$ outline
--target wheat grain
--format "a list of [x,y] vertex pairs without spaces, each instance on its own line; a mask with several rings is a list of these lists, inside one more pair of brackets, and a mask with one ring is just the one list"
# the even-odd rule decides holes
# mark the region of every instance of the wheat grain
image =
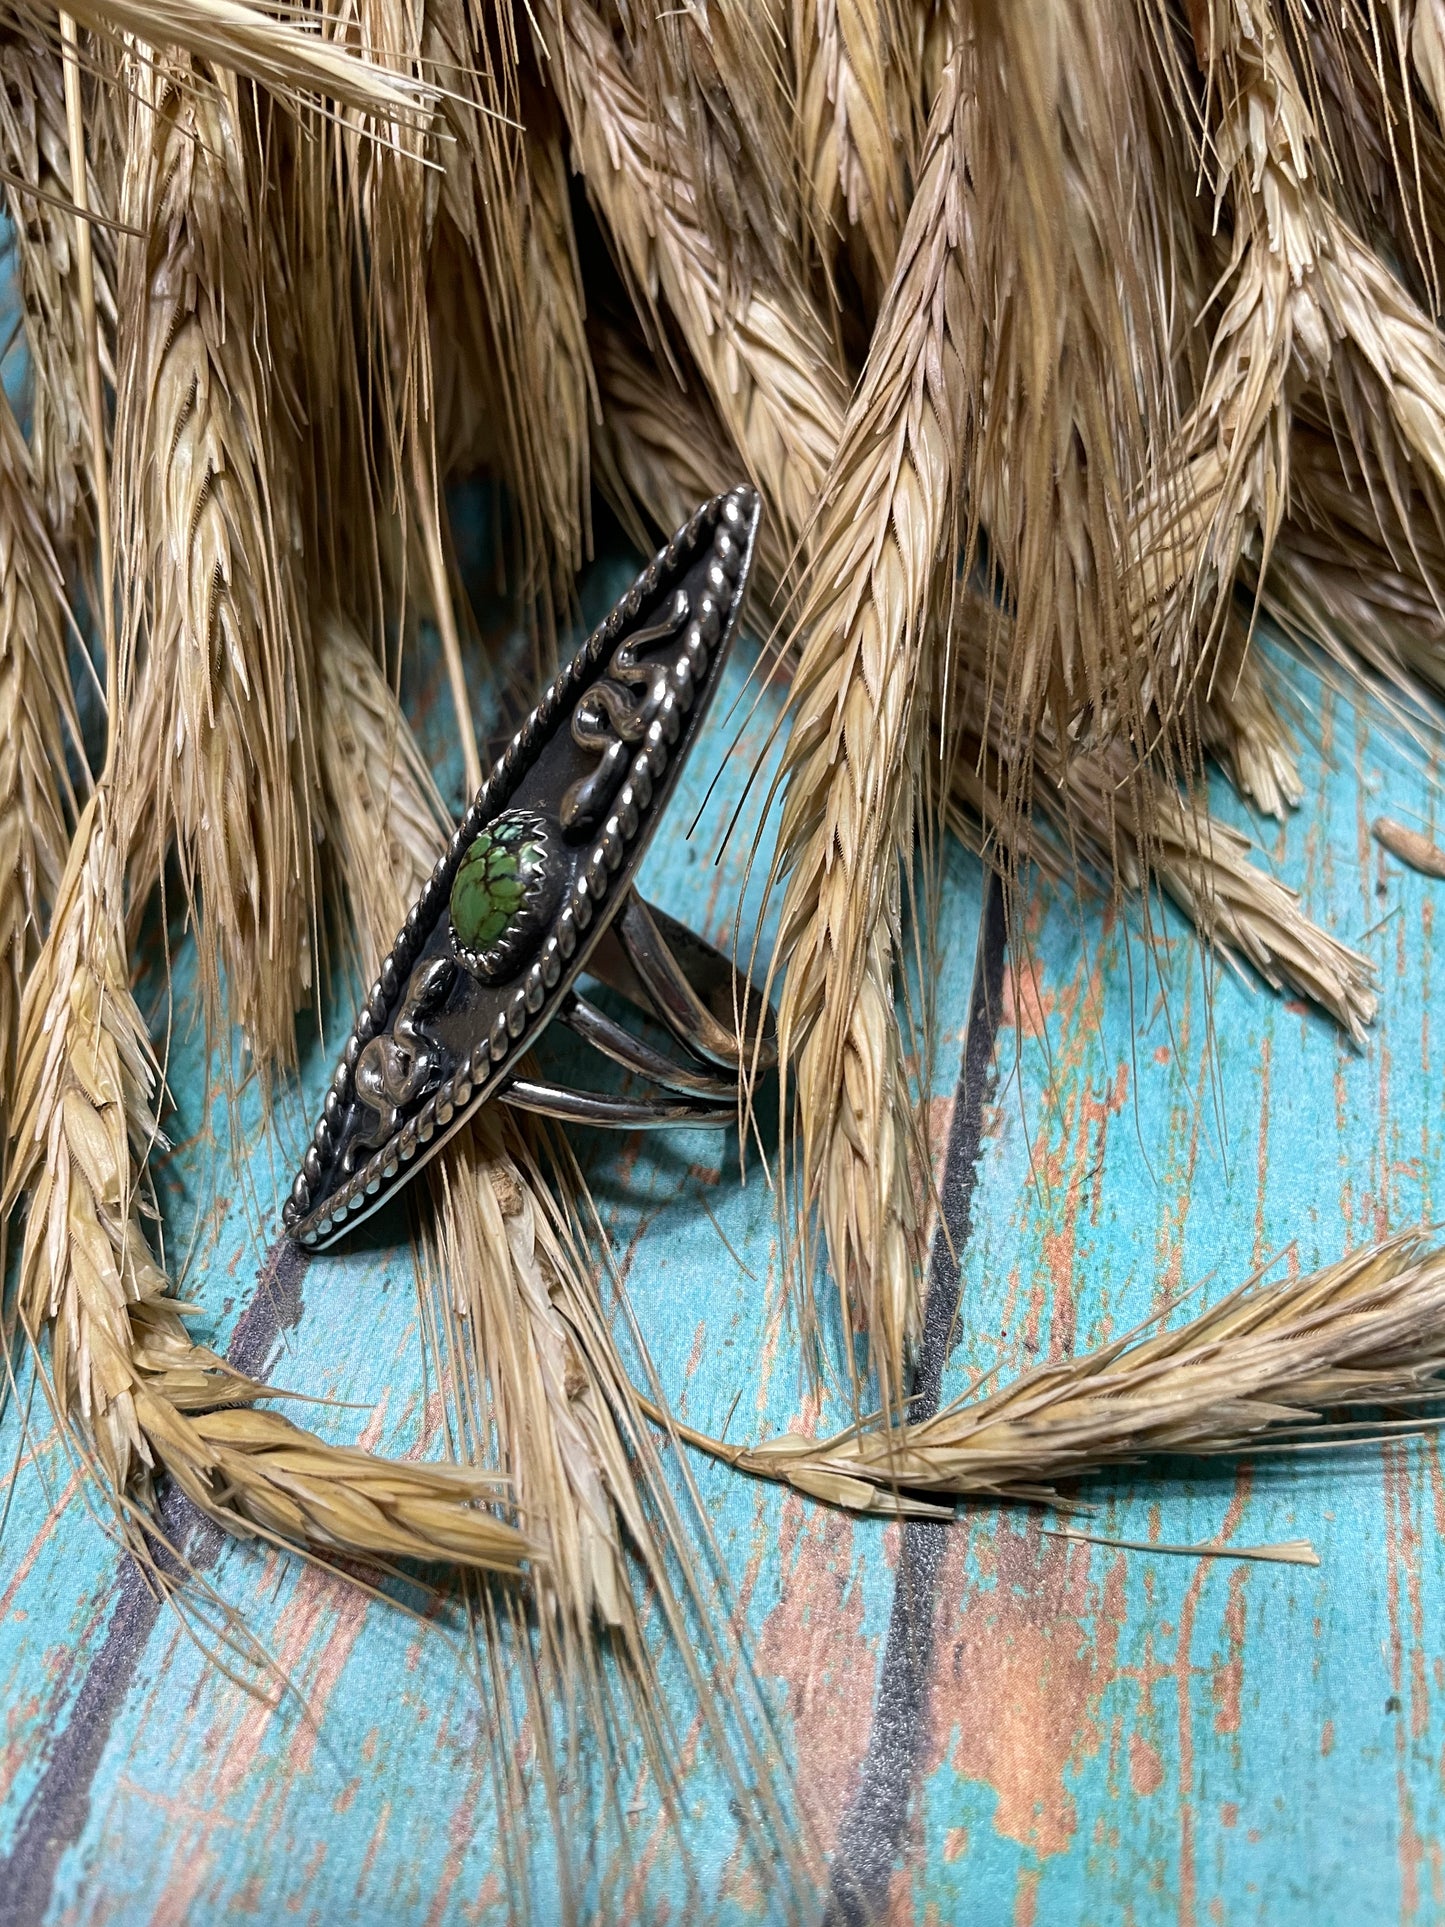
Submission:
[[1376,817],[1371,826],[1371,834],[1380,845],[1412,869],[1438,880],[1445,879],[1445,852],[1429,837],[1386,816]]

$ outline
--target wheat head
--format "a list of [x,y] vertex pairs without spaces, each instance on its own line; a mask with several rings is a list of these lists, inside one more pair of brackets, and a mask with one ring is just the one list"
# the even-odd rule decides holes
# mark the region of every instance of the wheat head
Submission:
[[918,1237],[911,1116],[893,995],[900,908],[899,867],[912,861],[919,762],[928,723],[923,691],[937,572],[951,576],[959,527],[959,469],[964,457],[965,383],[975,316],[962,263],[967,207],[959,139],[965,91],[957,62],[946,72],[914,201],[867,368],[856,392],[811,535],[797,623],[800,640],[782,768],[785,791],[778,845],[788,858],[775,965],[786,965],[777,1021],[786,1092],[791,1085],[801,1134],[797,1188],[804,1217],[819,1210],[848,1324],[865,1322],[885,1398],[899,1397],[905,1360],[918,1332]]
[[144,802],[157,876],[165,846],[173,837],[195,913],[208,1016],[213,1032],[225,1013],[241,1026],[262,1069],[291,1060],[294,1014],[310,990],[315,893],[311,799],[315,784],[310,660],[297,581],[300,533],[286,430],[273,373],[277,351],[267,335],[267,291],[257,252],[257,206],[235,84],[147,61],[134,69],[132,158],[125,205],[147,238],[127,244],[121,263],[122,304],[130,318],[119,375],[115,435],[124,625],[131,654],[144,654],[158,709],[157,796]]
[[811,234],[830,271],[838,253],[860,239],[865,288],[871,281],[874,303],[890,279],[913,186],[912,172],[923,131],[921,10],[894,0],[794,0],[791,37],[795,74],[796,141]]
[[61,573],[39,512],[28,452],[7,400],[0,396],[0,1131],[6,1130],[14,1076],[19,1008],[24,986],[39,949],[67,856],[65,736],[78,740],[67,668]]
[[437,1560],[515,1571],[531,1551],[523,1535],[488,1509],[498,1496],[496,1482],[458,1469],[388,1461],[325,1443],[276,1414],[241,1409],[265,1390],[192,1341],[144,1227],[155,1211],[146,1182],[147,1161],[160,1142],[154,1110],[158,1073],[127,976],[123,896],[125,868],[109,789],[102,786],[81,812],[42,952],[27,982],[20,1023],[6,1210],[28,1199],[19,1269],[19,1317],[37,1355],[44,1332],[51,1338],[48,1383],[60,1424],[102,1483],[138,1551],[154,1514],[153,1479],[166,1470],[202,1510],[236,1534],[278,1538],[324,1555]]
[[707,231],[685,151],[654,124],[620,44],[589,0],[559,0],[538,10],[542,36],[586,187],[611,236],[641,310],[654,312],[660,294],[706,384],[713,405],[791,546],[807,525],[841,430],[846,390],[828,330],[816,309],[792,283],[754,281],[738,292]]
[[[43,40],[15,36],[0,42],[0,156],[10,176],[4,190],[16,243],[20,302],[30,363],[30,442],[44,515],[57,543],[79,555],[94,538],[94,492],[88,477],[93,465],[84,378],[85,331],[76,258],[75,222],[62,208],[73,205],[61,59]],[[114,236],[103,226],[93,231],[94,278],[103,374],[113,386],[116,320]],[[87,199],[92,207],[100,204],[99,180],[92,179]]]

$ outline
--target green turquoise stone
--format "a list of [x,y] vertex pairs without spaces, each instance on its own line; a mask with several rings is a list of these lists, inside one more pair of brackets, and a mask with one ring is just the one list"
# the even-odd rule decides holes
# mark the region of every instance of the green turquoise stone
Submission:
[[546,852],[538,837],[526,826],[504,818],[489,826],[472,843],[455,874],[450,899],[450,915],[456,938],[467,950],[484,951],[495,945],[515,926],[545,866]]

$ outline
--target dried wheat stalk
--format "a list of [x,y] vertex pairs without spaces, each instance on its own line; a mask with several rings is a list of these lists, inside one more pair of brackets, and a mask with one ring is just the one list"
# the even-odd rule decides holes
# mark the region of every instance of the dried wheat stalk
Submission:
[[[1151,792],[1161,819],[1159,877],[1199,931],[1233,958],[1258,960],[1269,982],[1287,981],[1304,995],[1318,992],[1325,1007],[1354,1025],[1373,1008],[1368,968],[1304,918],[1293,895],[1248,863],[1237,835],[1203,818],[1159,784]],[[673,526],[707,474],[726,472],[730,451],[721,427],[695,396],[667,387],[639,364],[614,329],[603,332],[593,346],[604,398],[604,446],[658,533]],[[1220,673],[1204,720],[1209,746],[1233,758],[1260,805],[1277,810],[1298,799],[1299,785],[1287,737],[1268,703],[1247,708],[1264,673],[1259,656],[1241,651]],[[1064,824],[1064,797],[1047,781],[1040,786],[1039,801],[1065,834],[1072,826],[1081,838],[1088,863],[1109,876],[1117,847],[1135,888],[1146,870],[1144,852],[1134,834],[1116,820],[1108,785],[1082,780],[1071,798],[1078,821]],[[1017,824],[1007,825],[1001,795],[986,797],[971,785],[967,756],[954,760],[954,778],[963,798],[984,806],[991,840],[1004,833],[1013,861],[1046,853]],[[881,1135],[874,1111],[850,1116],[835,1166],[845,1184],[870,1160],[851,1149],[857,1138],[875,1147]],[[970,602],[957,616],[955,650],[962,653],[969,637],[984,637],[1000,618]],[[846,1190],[824,1223],[845,1226],[855,1207]],[[860,1028],[871,1020],[888,1048],[876,998],[863,1007]],[[876,1122],[866,1131],[856,1118],[870,1114]],[[1048,845],[1047,855],[1062,856],[1062,846]]]
[[[1147,700],[1170,717],[1191,699],[1224,625],[1237,572],[1247,549],[1267,563],[1288,500],[1291,405],[1302,380],[1322,376],[1331,361],[1331,338],[1316,271],[1328,240],[1321,230],[1315,172],[1319,163],[1314,126],[1269,5],[1248,12],[1207,0],[1191,14],[1197,57],[1205,78],[1208,145],[1201,144],[1201,166],[1211,171],[1217,197],[1229,200],[1235,218],[1226,293],[1201,386],[1169,450],[1135,506],[1128,544],[1139,560],[1129,579],[1130,616]],[[1183,86],[1178,110],[1191,119],[1198,111]]]
[[[344,20],[319,8],[313,17],[319,31],[304,25],[305,15],[288,19],[249,0],[81,0],[68,11],[79,24],[122,49],[129,39],[153,48],[176,48],[193,58],[261,84],[286,99],[320,96],[374,116],[375,130],[382,139],[425,118],[437,97],[434,87],[394,68],[400,47],[385,44],[359,52]],[[54,17],[32,0],[10,0],[6,10],[28,33],[55,35]]]
[[36,508],[28,451],[6,400],[0,396],[0,1133],[8,1133],[10,1095],[13,1091],[19,1005],[62,874],[68,842],[65,819],[65,724],[77,737],[67,670],[60,570]]
[[[16,242],[20,300],[30,364],[30,442],[45,516],[57,542],[79,554],[94,540],[94,490],[86,476],[93,467],[83,368],[85,336],[76,259],[75,219],[63,210],[73,204],[60,57],[42,40],[16,37],[0,41],[0,157],[9,176],[4,191]],[[114,289],[114,238],[109,229],[94,231],[95,289],[104,377],[113,386],[113,344],[117,319]],[[99,203],[98,183],[91,180],[89,205]]]
[[365,145],[345,138],[319,110],[298,116],[272,115],[264,167],[257,175],[265,219],[257,230],[270,271],[267,317],[276,404],[288,425],[306,584],[314,606],[328,606],[345,593],[348,607],[362,614],[374,638],[393,632],[406,577],[396,482],[378,448],[377,379],[369,365],[371,316],[357,289],[365,281],[357,260],[362,217],[356,198]]
[[891,276],[912,191],[911,172],[922,134],[921,13],[915,6],[888,0],[859,4],[857,0],[793,0],[792,44],[795,67],[796,134],[810,224],[828,266],[856,235],[862,243],[870,279],[880,292]]
[[[1033,867],[1054,878],[1099,879],[1148,911],[1148,892],[1157,885],[1177,904],[1204,943],[1240,972],[1247,963],[1268,985],[1307,997],[1359,1042],[1378,1008],[1374,965],[1305,916],[1297,893],[1251,861],[1249,839],[1209,814],[1201,796],[1184,790],[1169,774],[1137,765],[1127,745],[1063,756],[1046,739],[1033,785],[1034,818],[1024,823],[1009,805],[1008,761],[1016,742],[996,688],[991,695],[984,672],[977,669],[960,677],[954,706],[965,740],[949,765],[948,825],[996,866],[1015,892]],[[973,596],[963,598],[956,621],[962,629],[996,626],[1007,650],[1008,619]],[[1272,783],[1297,779],[1289,762],[1265,772]]]
[[697,213],[732,296],[744,302],[756,278],[796,284],[800,267],[800,210],[794,187],[793,114],[785,0],[709,0],[708,7],[645,10],[622,0],[608,11],[615,19],[632,76],[670,163],[689,179]]
[[1198,730],[1201,747],[1220,763],[1238,794],[1251,800],[1262,813],[1280,819],[1301,802],[1305,789],[1297,766],[1295,741],[1283,714],[1288,700],[1282,678],[1251,645],[1250,630],[1238,607],[1230,612],[1210,686],[1199,702]]
[[1145,888],[1159,886],[1192,923],[1199,938],[1242,975],[1247,964],[1271,987],[1308,998],[1359,1041],[1376,1014],[1378,995],[1374,964],[1306,917],[1297,894],[1250,860],[1251,844],[1238,830],[1214,818],[1169,780],[1084,756],[1069,765],[1067,789],[1039,781],[1034,822],[1025,829],[1010,812],[986,750],[974,761],[962,754],[954,763],[948,822],[951,831],[998,869],[1016,890],[1034,868],[1050,878],[1085,883],[1091,878],[1146,903]]
[[[1240,1455],[1316,1438],[1326,1442],[1342,1428],[1329,1415],[1345,1409],[1438,1397],[1445,1364],[1445,1258],[1418,1233],[1406,1233],[1369,1247],[1323,1270],[1272,1288],[1249,1282],[1189,1322],[1136,1343],[1133,1333],[1091,1354],[1038,1367],[995,1394],[959,1401],[918,1425],[864,1428],[821,1442],[789,1434],[753,1447],[727,1447],[693,1432],[683,1436],[733,1465],[851,1510],[908,1514],[962,1497],[1055,1498],[1059,1481],[1159,1454]],[[1347,1437],[1369,1424],[1345,1421]]]
[[1270,986],[1301,994],[1327,1013],[1360,1044],[1379,1003],[1372,962],[1320,929],[1302,914],[1297,893],[1249,861],[1250,843],[1239,831],[1208,816],[1197,799],[1187,798],[1174,784],[1147,771],[1134,779],[1116,751],[1113,759],[1078,757],[1069,761],[1063,797],[1055,812],[1075,831],[1091,829],[1097,867],[1111,872],[1126,891],[1140,892],[1155,878],[1185,912],[1207,943],[1231,962],[1247,961]]
[[109,788],[101,787],[80,816],[44,947],[28,979],[22,1008],[5,1210],[28,1197],[19,1275],[19,1317],[38,1356],[42,1332],[50,1331],[49,1381],[57,1416],[136,1537],[153,1517],[152,1479],[164,1469],[202,1510],[237,1534],[279,1538],[324,1553],[445,1561],[515,1571],[532,1550],[520,1532],[477,1503],[496,1500],[496,1482],[458,1468],[386,1461],[325,1443],[275,1414],[222,1408],[247,1404],[263,1390],[191,1340],[144,1230],[154,1212],[144,1172],[159,1139],[153,1105],[159,1077],[129,983],[124,941],[124,868]]
[[610,233],[641,310],[653,314],[660,293],[708,389],[712,403],[791,546],[799,540],[811,516],[843,424],[844,385],[825,326],[812,304],[794,286],[755,283],[735,296],[726,263],[716,254],[701,215],[685,152],[648,118],[644,95],[608,25],[586,0],[560,0],[539,10],[544,45],[586,186]]
[[[598,322],[588,329],[601,406],[593,437],[593,468],[599,486],[643,553],[670,537],[717,486],[719,477],[741,472],[741,462],[720,421],[701,393],[696,379],[686,388],[672,369],[658,370],[647,357],[643,346],[616,325]],[[754,564],[763,601],[783,615],[782,587],[790,562],[784,536],[771,516],[764,518],[759,528]]]
[[[1176,858],[1186,853],[1189,888],[1169,888],[1185,874],[1166,860],[1160,865],[1165,887],[1205,941],[1224,941],[1215,901],[1229,901],[1228,918],[1242,933],[1231,954],[1270,960],[1264,975],[1307,994],[1310,980],[1328,986],[1324,1008],[1360,1016],[1371,1007],[1369,971],[1363,960],[1346,961],[1332,940],[1301,914],[1294,896],[1245,861],[1234,834],[1183,803],[1165,810]],[[595,334],[593,356],[604,400],[604,417],[596,460],[599,478],[617,497],[640,507],[650,527],[638,533],[639,545],[677,526],[708,477],[727,472],[733,456],[723,430],[698,397],[657,378],[613,328]],[[1114,842],[1123,832],[1110,806],[1102,817],[1082,807],[1109,794],[1098,781],[1080,786],[1077,819],[1068,819],[1055,786],[1045,779],[1035,799],[1058,838],[1008,819],[1003,786],[980,780],[977,757],[997,759],[1004,726],[998,721],[986,732],[991,749],[962,752],[951,760],[950,828],[972,846],[1003,857],[1011,875],[1039,862],[1054,877],[1068,876],[1071,832],[1088,870],[1112,876]],[[1266,813],[1279,816],[1299,802],[1302,792],[1293,745],[1267,681],[1271,674],[1260,653],[1246,647],[1243,624],[1235,619],[1226,633],[1226,654],[1199,723],[1202,745],[1223,762],[1233,782]],[[1004,620],[999,612],[965,596],[954,618],[956,655]],[[1422,649],[1440,632],[1440,620],[1420,590],[1398,609],[1403,631]],[[1365,594],[1368,581],[1383,599],[1404,593],[1375,567],[1339,571],[1352,593]],[[762,530],[764,589],[769,592],[784,558]],[[1148,872],[1146,852],[1129,836],[1123,854],[1131,883]],[[1297,978],[1286,969],[1285,959],[1296,954],[1327,960]],[[962,704],[978,742],[984,685],[975,681],[977,712]],[[1277,575],[1293,553],[1288,529],[1276,553]],[[1439,673],[1445,676],[1445,645],[1436,644]],[[1283,616],[1270,591],[1265,605]],[[1286,932],[1278,947],[1271,932]]]
[[[786,964],[778,1021],[780,1052],[801,1135],[797,1180],[804,1214],[819,1212],[847,1322],[865,1324],[886,1400],[900,1396],[905,1359],[917,1336],[919,1259],[911,1110],[893,1001],[900,904],[899,865],[911,861],[927,714],[921,700],[937,570],[949,570],[960,532],[959,485],[976,314],[963,268],[963,229],[967,216],[960,122],[967,106],[960,60],[946,70],[921,167],[920,181],[866,369],[855,395],[812,533],[797,625],[803,639],[790,695],[790,727],[781,770],[787,786],[778,844],[788,864],[774,968]],[[800,1284],[806,1295],[812,1270],[805,1247]]]
[[1385,431],[1363,440],[1330,431],[1304,408],[1292,442],[1293,506],[1257,592],[1260,605],[1303,650],[1324,652],[1347,676],[1363,680],[1412,729],[1433,693],[1445,688],[1445,531],[1438,492]]
[[1315,647],[1322,636],[1335,642],[1329,651],[1352,676],[1371,671],[1387,701],[1397,692],[1411,708],[1425,708],[1429,694],[1445,685],[1445,625],[1437,600],[1415,571],[1394,566],[1387,551],[1379,549],[1379,567],[1368,570],[1340,557],[1337,543],[1285,528],[1260,595],[1262,605],[1285,632],[1305,647]]
[[[462,88],[463,75],[507,67],[459,7],[454,18],[439,8],[429,15],[429,28],[443,49],[437,71],[456,74],[462,100],[449,106],[456,141],[443,152],[442,202],[432,246],[430,305],[443,473],[468,473],[490,459],[508,478],[521,555],[520,590],[526,600],[539,600],[550,631],[590,548],[589,434],[597,403],[584,322],[584,299],[567,187],[567,171],[555,100],[533,81]],[[522,126],[500,118],[509,105]]]
[[498,1439],[498,1462],[510,1470],[521,1515],[546,1556],[545,1596],[551,1601],[573,1661],[584,1660],[593,1625],[617,1629],[640,1652],[635,1610],[623,1556],[624,1537],[646,1553],[653,1542],[607,1395],[587,1341],[565,1314],[568,1298],[590,1291],[582,1280],[566,1280],[577,1264],[556,1233],[550,1201],[515,1129],[486,1112],[460,1139],[430,1188],[436,1213],[427,1239],[448,1303],[451,1349],[478,1371],[486,1419]]
[[[976,10],[976,104],[968,122],[968,164],[977,212],[970,275],[981,283],[976,299],[987,320],[980,361],[968,371],[980,418],[971,486],[977,514],[988,530],[991,560],[1015,617],[1011,649],[990,668],[1025,741],[1039,717],[1050,712],[1058,735],[1100,741],[1117,732],[1143,740],[1153,693],[1146,654],[1128,628],[1128,503],[1141,487],[1176,407],[1164,319],[1172,270],[1169,235],[1157,213],[1165,201],[1148,113],[1148,82],[1133,0],[1104,5],[1003,0]],[[1027,754],[1011,770],[1020,809],[1027,808]]]
[[[145,650],[159,744],[157,797],[129,799],[147,809],[153,875],[172,836],[195,912],[207,1012],[213,1034],[225,1004],[262,1068],[292,1056],[294,1013],[309,991],[315,894],[311,799],[314,782],[309,655],[296,579],[301,561],[292,462],[274,380],[264,267],[258,256],[256,183],[249,177],[243,102],[233,83],[147,61],[133,69],[133,130],[124,208],[147,238],[127,245],[121,264],[121,300],[131,318],[119,369],[115,439],[125,627],[132,651]],[[125,825],[127,846],[141,826]]]

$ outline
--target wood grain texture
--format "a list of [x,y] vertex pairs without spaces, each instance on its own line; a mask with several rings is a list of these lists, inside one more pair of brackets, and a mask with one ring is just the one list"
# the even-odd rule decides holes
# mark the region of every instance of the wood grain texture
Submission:
[[[1252,1467],[1154,1464],[1079,1488],[1098,1533],[1149,1540],[1314,1540],[1320,1570],[1157,1557],[1062,1541],[1024,1509],[972,1508],[940,1535],[913,1796],[890,1882],[890,1917],[980,1924],[1425,1922],[1444,1916],[1445,1474],[1429,1439]],[[1383,1016],[1362,1052],[1308,1013],[1228,977],[1215,983],[1211,1034],[1199,959],[1175,920],[1157,972],[1126,925],[1049,897],[1030,923],[1028,956],[1011,956],[962,1277],[960,1326],[942,1392],[1116,1335],[1191,1283],[1216,1296],[1281,1246],[1301,1269],[1436,1210],[1445,1103],[1434,936],[1438,885],[1393,861],[1368,833],[1382,810],[1436,834],[1426,773],[1392,752],[1345,701],[1319,689],[1305,808],[1281,831],[1253,829],[1313,915],[1380,963]],[[254,1625],[296,1690],[269,1709],[223,1678],[123,1567],[86,1508],[38,1405],[25,1438],[13,1404],[0,1428],[0,1465],[19,1464],[0,1551],[0,1922],[501,1922],[509,1910],[478,1685],[441,1633],[290,1559],[179,1524],[209,1579]],[[206,1249],[185,1275],[219,1348],[247,1344],[285,1385],[370,1408],[312,1414],[319,1428],[394,1452],[441,1453],[438,1403],[423,1377],[412,1265],[392,1216],[365,1247],[262,1278],[290,1166],[260,1135],[238,1175],[216,1153],[225,1122],[182,1024],[172,1064],[178,1148],[165,1192],[172,1252]],[[774,1204],[754,1161],[740,1184],[734,1138],[576,1138],[658,1376],[683,1417],[736,1439],[814,1422],[780,1297]],[[896,1590],[900,1536],[697,1462],[690,1467],[806,1808],[830,1851],[861,1788]],[[773,1919],[779,1900],[739,1853],[738,1823],[716,1769],[700,1757],[676,1838],[643,1787],[628,1808],[634,1858],[594,1868],[589,1894],[601,1919]],[[751,713],[741,663],[713,718],[644,875],[654,899],[724,943],[744,883],[750,819],[716,855],[772,712]],[[946,1143],[970,997],[982,890],[976,867],[955,853],[944,880],[933,1075],[938,1142]],[[550,1920],[554,1847],[539,1795],[529,1880],[534,1920]],[[300,1133],[330,1065],[318,1039],[290,1127]],[[626,564],[594,571],[586,607],[605,607]],[[744,740],[703,802],[737,727]],[[446,719],[423,682],[418,710]]]

